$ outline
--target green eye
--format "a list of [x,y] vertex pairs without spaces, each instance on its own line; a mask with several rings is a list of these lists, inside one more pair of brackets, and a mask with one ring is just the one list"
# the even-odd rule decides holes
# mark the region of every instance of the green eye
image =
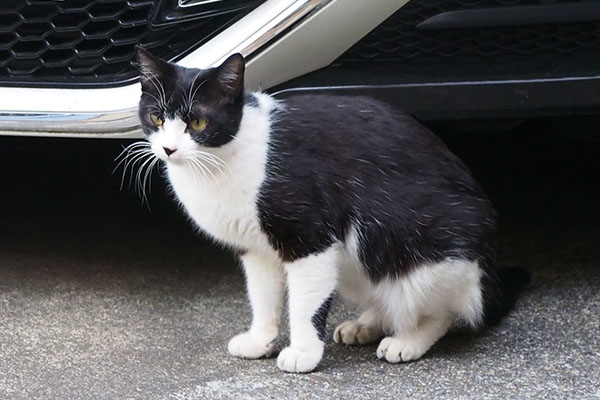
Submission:
[[162,118],[158,115],[154,114],[150,114],[150,119],[152,123],[158,126],[164,125],[163,124],[164,122]]
[[201,131],[205,129],[208,123],[208,120],[204,118],[200,118],[202,119],[195,119],[190,121],[188,127],[195,131]]

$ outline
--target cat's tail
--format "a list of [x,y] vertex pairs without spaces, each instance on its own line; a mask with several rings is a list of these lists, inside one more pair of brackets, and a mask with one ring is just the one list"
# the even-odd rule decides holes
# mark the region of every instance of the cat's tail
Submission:
[[489,273],[482,279],[483,293],[483,323],[487,326],[497,325],[511,310],[514,306],[519,294],[530,281],[531,277],[528,271],[523,268],[517,267],[501,267]]

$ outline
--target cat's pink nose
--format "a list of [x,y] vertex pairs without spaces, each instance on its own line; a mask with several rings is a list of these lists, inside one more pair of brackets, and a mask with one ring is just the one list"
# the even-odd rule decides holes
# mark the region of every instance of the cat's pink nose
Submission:
[[163,147],[164,150],[167,156],[169,156],[173,153],[177,151],[177,149],[176,148],[170,149],[172,148]]

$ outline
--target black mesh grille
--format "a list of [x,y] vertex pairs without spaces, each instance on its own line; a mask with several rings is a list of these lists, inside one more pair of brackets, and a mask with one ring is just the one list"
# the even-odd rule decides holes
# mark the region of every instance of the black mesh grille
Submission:
[[[80,84],[106,86],[121,84],[136,78],[137,73],[132,66],[135,45],[140,44],[162,58],[173,60],[181,56],[213,36],[249,9],[239,8],[231,12],[174,23],[155,23],[162,0],[0,0],[0,82],[34,86],[53,85],[64,86]],[[256,5],[255,0],[248,5]]]
[[380,62],[403,62],[409,60],[433,60],[465,58],[483,58],[512,57],[526,55],[565,55],[584,52],[593,52],[597,54],[600,50],[600,23],[576,23],[553,25],[436,30],[421,30],[416,28],[418,24],[435,15],[448,11],[494,7],[568,3],[573,0],[412,0],[340,57],[337,63],[350,63],[375,61]]

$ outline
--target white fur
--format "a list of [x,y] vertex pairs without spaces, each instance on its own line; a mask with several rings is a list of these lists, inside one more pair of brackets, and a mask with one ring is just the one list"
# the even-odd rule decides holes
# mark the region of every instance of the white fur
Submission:
[[369,280],[359,261],[360,233],[354,225],[350,230],[346,239],[344,261],[341,265],[339,291],[341,296],[365,310],[357,321],[347,321],[338,326],[334,333],[334,341],[348,344],[357,344],[370,343],[385,333],[392,335],[382,341],[377,352],[378,357],[391,362],[407,361],[419,358],[446,332],[456,315],[460,315],[475,327],[480,323],[483,311],[480,281],[481,273],[477,263],[464,260],[448,258],[442,262],[417,266],[410,274],[398,279],[386,279],[375,285]]
[[377,351],[378,358],[384,358],[390,362],[408,361],[420,358],[448,329],[457,314],[475,326],[480,322],[482,314],[482,301],[480,283],[480,271],[476,262],[446,258],[443,262],[418,266],[414,271],[399,279],[387,279],[375,285],[355,266],[341,265],[346,268],[340,272],[340,284],[338,289],[343,298],[350,299],[365,310],[357,321],[347,321],[339,325],[334,332],[334,340],[339,343],[352,344],[364,344],[373,342],[385,334],[391,335],[382,341]]
[[357,321],[347,321],[339,325],[334,332],[334,340],[339,343],[352,344],[370,343],[386,333],[390,336],[382,340],[377,351],[377,356],[391,362],[408,361],[418,359],[441,337],[445,334],[457,314],[475,326],[480,323],[483,312],[480,279],[481,272],[476,262],[449,258],[441,262],[417,266],[413,271],[399,279],[386,279],[375,285],[369,280],[359,261],[360,233],[354,225],[349,231],[346,241],[344,263],[341,264],[339,292],[344,297],[365,310]]
[[161,127],[159,127],[159,134],[151,136],[150,141],[154,153],[160,158],[167,161],[169,158],[163,149],[166,148],[177,151],[172,155],[171,160],[180,160],[184,158],[189,150],[193,149],[193,143],[189,137],[189,135],[182,135],[181,132],[185,132],[187,128],[186,123],[179,119],[166,119]]
[[463,316],[466,320],[475,325],[479,322],[482,312],[481,292],[479,287],[480,271],[476,263],[462,260],[447,259],[442,262],[430,265],[422,265],[403,279],[395,280],[385,280],[374,287],[372,300],[381,307],[383,330],[392,334],[381,342],[377,352],[378,358],[385,358],[388,362],[410,361],[420,358],[440,337],[444,335],[457,314]]
[[[269,356],[274,350],[274,345],[279,329],[286,275],[289,299],[291,342],[279,355],[277,363],[282,370],[292,372],[308,372],[313,370],[321,359],[324,347],[312,322],[315,313],[337,287],[341,296],[365,310],[357,321],[346,321],[334,331],[334,341],[349,344],[361,344],[375,341],[386,334],[391,335],[382,340],[377,351],[377,356],[391,362],[407,361],[419,358],[445,333],[455,316],[460,315],[476,326],[482,317],[480,273],[477,263],[458,259],[447,259],[442,262],[418,266],[411,273],[398,279],[387,279],[375,285],[369,280],[360,261],[361,238],[359,221],[355,221],[343,243],[337,242],[325,251],[285,264],[261,229],[256,207],[256,202],[260,186],[265,178],[271,109],[278,106],[268,95],[256,94],[259,108],[245,106],[239,131],[232,141],[218,148],[200,148],[185,132],[185,123],[177,120],[167,120],[157,133],[150,136],[151,147],[156,156],[166,161],[168,177],[177,197],[195,223],[217,241],[248,250],[242,258],[247,280],[248,293],[253,313],[253,320],[249,330],[231,339],[227,348],[231,354],[246,358]],[[176,151],[167,157],[164,147]],[[192,159],[202,159],[202,166]]]
[[264,179],[270,121],[268,116],[270,108],[275,106],[273,101],[266,95],[259,96],[261,108],[245,107],[239,131],[234,139],[225,145],[218,148],[203,148],[202,150],[218,158],[216,162],[227,165],[220,168],[208,162],[203,163],[208,172],[199,169],[193,164],[186,163],[186,158],[193,158],[198,146],[182,129],[183,122],[165,121],[164,132],[150,136],[153,151],[160,157],[166,157],[162,147],[176,146],[177,151],[167,158],[167,169],[169,180],[179,200],[187,212],[199,227],[218,241],[246,249],[256,250],[269,258],[276,257],[275,251],[270,247],[267,237],[261,229],[256,208],[256,202],[259,188]]

